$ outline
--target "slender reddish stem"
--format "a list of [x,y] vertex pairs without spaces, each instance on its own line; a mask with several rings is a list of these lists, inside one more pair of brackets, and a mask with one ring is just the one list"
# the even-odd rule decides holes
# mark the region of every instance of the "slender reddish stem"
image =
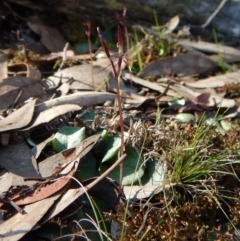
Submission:
[[[118,107],[119,109],[120,123],[121,139],[120,156],[123,156],[124,154],[124,130],[123,115],[121,101],[121,96],[118,82],[121,70],[121,66],[123,59],[124,54],[123,54],[122,50],[123,44],[120,26],[118,26],[118,37],[119,53],[117,65],[115,66],[110,54],[108,48],[107,44],[99,28],[97,28],[98,34],[103,48],[111,64],[113,71],[116,85],[117,95]],[[120,175],[119,179],[120,189],[122,188],[123,170],[123,163],[121,163],[120,166]]]

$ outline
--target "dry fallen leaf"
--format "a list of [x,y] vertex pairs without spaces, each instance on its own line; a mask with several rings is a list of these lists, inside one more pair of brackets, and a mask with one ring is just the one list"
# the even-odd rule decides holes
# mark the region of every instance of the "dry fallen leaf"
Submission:
[[217,68],[217,63],[213,60],[197,53],[189,53],[185,54],[179,55],[175,57],[167,57],[163,59],[156,60],[152,62],[143,69],[138,75],[140,77],[161,76],[174,75],[172,74],[183,75],[206,74],[212,71]]
[[77,155],[80,159],[81,158],[87,154],[95,144],[98,140],[100,136],[98,135],[94,135],[89,137],[83,141],[75,148],[71,148],[70,150],[66,150],[49,157],[39,163],[39,171],[42,176],[42,177],[46,177],[51,176],[54,172],[56,167],[62,166],[63,168],[63,164],[68,165],[65,163],[70,162],[77,158],[76,157]]
[[185,82],[186,85],[192,87],[197,88],[201,88],[205,89],[207,87],[212,88],[221,87],[231,83],[240,83],[240,72],[238,71],[236,72],[228,73],[211,77],[193,82]]
[[[34,186],[25,188],[24,192],[20,189],[14,192],[6,190],[4,195],[9,199],[14,202],[15,205],[24,205],[33,203],[49,197],[63,189],[69,182],[76,171],[78,166],[79,162],[84,155],[90,151],[97,141],[101,135],[96,135],[88,138],[75,147],[70,149],[71,150],[66,150],[53,156],[58,158],[60,153],[64,160],[62,164],[56,162],[52,172],[51,176],[38,183],[35,183]],[[49,166],[52,165],[52,159],[48,158],[47,162],[49,171]],[[0,207],[4,206],[4,203],[0,203]]]
[[41,21],[36,15],[28,19],[27,23],[29,27],[29,28],[41,37],[41,43],[51,52],[57,52],[62,51],[66,43],[66,41],[63,37],[61,33],[57,29],[53,27],[47,26],[41,22]]
[[47,83],[49,83],[49,86],[58,86],[61,80],[62,83],[69,82],[70,86],[71,89],[86,90],[93,90],[91,89],[105,90],[106,86],[105,81],[108,81],[110,73],[110,71],[99,66],[93,66],[94,84],[94,86],[92,86],[92,82],[91,65],[89,64],[80,64],[82,65],[77,65],[67,68],[66,68],[55,73],[54,75],[47,78]]
[[33,80],[39,81],[40,79],[41,81],[41,72],[36,68],[28,64],[24,63],[20,63],[18,64],[14,64],[8,65],[9,75],[16,76],[24,76]]
[[43,87],[42,82],[33,80],[26,77],[20,76],[11,76],[13,77],[5,78],[0,85],[0,112],[4,111],[5,109],[14,104],[22,103],[24,101],[30,98],[31,97],[38,97],[42,95],[43,95]]
[[34,228],[34,227],[37,223],[45,214],[58,198],[60,197],[61,193],[60,193],[53,196],[35,203],[28,205],[24,208],[24,214],[18,213],[1,224],[0,239],[2,241],[17,241],[32,229]]
[[193,42],[195,41],[185,40],[181,40],[177,42],[184,47],[187,46],[198,50],[207,53],[214,53],[219,55],[222,59],[228,63],[237,62],[239,62],[240,60],[240,50],[235,48],[218,44],[207,42],[201,41]]
[[23,106],[15,111],[11,114],[5,118],[0,120],[0,132],[12,130],[22,128],[28,125],[32,119],[35,105],[37,99],[33,99],[35,100],[31,100]]
[[[230,108],[234,107],[236,104],[235,100],[231,99],[224,98],[217,94],[211,94],[208,100],[209,101],[208,105],[209,107],[213,107]],[[201,94],[202,94],[201,92],[179,84],[172,84],[174,85],[170,85],[170,88],[176,91],[186,99],[191,101],[192,100]]]
[[11,198],[12,201],[17,205],[24,205],[34,203],[47,198],[58,192],[64,188],[69,182],[71,178],[74,174],[76,170],[77,162],[76,165],[74,165],[73,169],[65,176],[58,178],[55,180],[49,180],[46,182],[39,183],[39,187],[38,187],[32,192],[30,191],[25,194],[25,195],[17,197],[18,198]]
[[[138,77],[132,75],[128,73],[122,73],[121,77],[126,80],[130,80],[135,83],[143,86],[155,91],[162,93],[166,91],[166,87],[164,87],[159,84],[142,79]],[[178,93],[172,90],[167,90],[167,92],[166,94],[170,96],[178,96]]]
[[39,113],[34,113],[32,120],[29,126],[28,126],[21,130],[28,130],[34,127],[44,123],[48,123],[51,120],[59,116],[67,113],[68,112],[80,110],[81,108],[79,105],[75,104],[65,104],[61,105],[55,106],[54,107],[47,109]]
[[206,111],[209,106],[209,99],[211,95],[209,94],[211,93],[203,93],[201,94],[193,99],[194,100],[188,100],[184,106],[179,109],[179,112],[187,111],[192,110],[201,112]]
[[55,106],[61,105],[65,105],[69,104],[82,106],[82,107],[95,105],[102,104],[109,100],[114,102],[115,98],[115,95],[107,92],[91,92],[83,91],[85,92],[80,92],[50,100],[40,104],[36,106],[35,110],[35,114],[46,110]]
[[42,142],[32,148],[31,151],[33,155],[36,159],[38,158],[42,151],[49,142],[53,139],[54,135],[53,133],[51,136]]

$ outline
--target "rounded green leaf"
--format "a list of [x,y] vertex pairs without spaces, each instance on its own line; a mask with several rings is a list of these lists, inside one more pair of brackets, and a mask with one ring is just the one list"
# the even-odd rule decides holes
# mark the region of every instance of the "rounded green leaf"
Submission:
[[187,113],[179,113],[181,114],[177,114],[175,118],[177,121],[185,123],[190,122],[195,122],[196,120],[195,116],[193,114]]
[[159,186],[163,185],[165,175],[166,171],[166,167],[163,162],[162,162],[158,160],[151,160],[153,161],[148,161],[146,164],[146,168],[145,173],[141,180],[143,182],[139,184],[150,186],[155,186],[159,185]]
[[78,166],[77,172],[76,172],[75,176],[78,180],[83,181],[87,179],[95,177],[99,175],[99,172],[97,166],[97,162],[95,156],[90,152],[83,157],[82,157]]
[[[141,178],[144,174],[144,167],[142,164],[142,160],[140,156],[139,158],[139,153],[134,149],[131,147],[127,147],[125,148],[127,156],[124,161],[123,164],[123,177],[122,184],[126,186],[129,185],[131,185],[135,183],[139,180],[141,179]],[[117,167],[108,175],[109,177],[118,182],[119,182],[119,172],[120,168],[118,167]],[[108,167],[107,165],[102,165],[101,168],[101,173],[102,173],[109,168]]]
[[114,159],[118,152],[121,145],[121,140],[120,135],[110,135],[105,132],[103,132],[102,136],[101,134],[102,139],[99,144],[95,146],[94,151],[95,155],[99,157],[102,163],[105,162],[109,161],[113,159]]
[[52,145],[53,149],[57,152],[63,151],[63,150],[71,148],[77,145],[82,141],[85,139],[85,127],[82,128],[69,126],[65,126],[61,128],[60,128],[58,132],[55,135],[52,141]]
[[222,128],[226,131],[230,130],[232,127],[231,121],[230,123],[228,120],[221,120],[220,123]]

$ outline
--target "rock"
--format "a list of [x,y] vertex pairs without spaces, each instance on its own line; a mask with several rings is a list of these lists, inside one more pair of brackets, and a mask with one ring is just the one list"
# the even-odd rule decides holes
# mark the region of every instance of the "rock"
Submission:
[[[182,25],[186,23],[191,23],[191,25],[203,25],[211,15],[217,8],[221,2],[225,3],[220,11],[210,24],[208,27],[216,29],[216,31],[234,38],[240,38],[240,0],[183,0],[179,1],[173,0],[169,0],[165,1],[161,0],[128,0],[124,2],[127,9],[127,18],[132,23],[142,21],[154,23],[153,10],[156,10],[159,18],[159,23],[163,24],[172,17],[176,15],[180,15]],[[114,11],[122,11],[122,0],[94,0],[90,1],[74,0],[50,0],[46,1],[44,0],[40,1],[30,0],[6,0],[9,2],[28,6],[28,7],[44,11],[55,11],[63,13],[67,13],[71,12],[75,14],[82,14],[87,15],[98,23],[102,22],[104,25],[104,21],[108,22],[110,18],[112,22],[114,18]]]

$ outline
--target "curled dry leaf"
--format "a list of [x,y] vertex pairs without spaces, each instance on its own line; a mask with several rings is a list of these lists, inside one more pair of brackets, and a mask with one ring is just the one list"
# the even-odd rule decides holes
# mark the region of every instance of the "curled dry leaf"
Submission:
[[[166,87],[160,85],[156,83],[151,82],[138,77],[132,75],[128,73],[122,73],[122,75],[121,77],[126,80],[130,80],[135,83],[143,86],[148,88],[152,90],[158,91],[158,92],[162,93],[166,91]],[[177,95],[179,94],[172,90],[168,90],[166,94],[170,96],[179,96]]]
[[61,93],[60,96],[64,96],[65,95],[69,92],[70,88],[70,87],[69,83],[63,83],[58,89],[57,87],[57,91]]
[[162,76],[177,74],[178,75],[184,75],[205,74],[210,72],[217,68],[217,63],[209,58],[208,58],[201,54],[195,53],[189,53],[185,54],[179,55],[175,57],[167,57],[163,59],[156,60],[152,62],[143,69],[138,75],[139,77]]
[[33,80],[26,77],[20,76],[11,76],[13,77],[5,78],[0,85],[0,112],[4,111],[5,109],[14,104],[22,103],[24,101],[30,98],[31,97],[38,97],[42,95],[43,95],[43,87],[42,82]]
[[180,21],[180,19],[178,15],[176,15],[176,16],[170,19],[163,27],[163,34],[168,34],[172,32],[174,30],[175,30],[178,25]]
[[24,76],[33,80],[39,81],[40,79],[41,81],[41,74],[39,70],[32,66],[28,64],[24,63],[20,63],[18,64],[8,65],[8,69],[11,75],[16,76]]
[[130,186],[124,186],[123,190],[127,200],[137,201],[144,198],[147,198],[153,195],[168,189],[176,185],[175,183],[171,183],[173,184],[165,185],[156,185],[138,186],[134,186],[136,185]]
[[74,161],[77,157],[80,159],[88,153],[99,139],[100,135],[94,135],[89,137],[76,146],[76,148],[70,148],[70,150],[66,150],[47,158],[39,163],[39,171],[42,176],[42,177],[46,177],[51,176],[54,172],[56,167],[60,167],[58,166],[64,167],[65,164],[66,166],[68,162]]
[[27,23],[30,29],[40,36],[41,38],[41,43],[51,52],[57,52],[62,51],[66,43],[66,41],[60,32],[56,28],[48,26],[42,23],[40,19],[36,15],[28,19],[28,21]]
[[50,141],[54,138],[54,134],[51,135],[51,136],[39,144],[35,146],[31,149],[31,151],[33,155],[36,159],[38,158],[42,151]]
[[[58,163],[55,167],[55,173],[41,182],[34,184],[34,186],[25,188],[23,194],[19,188],[19,192],[5,192],[6,196],[17,205],[25,205],[37,202],[43,199],[45,199],[60,191],[62,192],[64,188],[69,182],[76,171],[81,158],[88,153],[98,140],[100,135],[96,135],[88,138],[84,141],[79,144],[76,148],[71,148],[70,150],[66,150],[53,156],[59,157],[59,154],[62,155],[63,161],[66,162],[62,164]],[[48,165],[52,165],[50,157],[48,160]],[[0,203],[0,207],[4,205],[4,203]],[[72,202],[70,199],[70,203]]]
[[9,58],[9,55],[7,54],[1,54],[0,57],[0,82],[1,84],[2,80],[8,77],[7,62]]
[[15,111],[4,119],[0,120],[0,132],[12,130],[22,128],[26,126],[31,122],[33,115],[35,104],[37,99],[33,99],[35,100],[31,100],[23,106]]
[[60,105],[73,104],[85,107],[86,106],[90,106],[95,105],[102,104],[109,100],[114,102],[115,98],[115,95],[110,93],[104,92],[89,92],[85,92],[75,93],[70,95],[64,96],[54,99],[45,102],[36,106],[35,111],[35,113],[38,113],[53,107],[56,106]]
[[100,90],[105,90],[106,86],[105,82],[110,78],[110,70],[106,69],[103,69],[102,67],[95,65],[93,66],[94,86],[92,86],[92,79],[91,68],[92,68],[90,64],[83,64],[81,65],[77,65],[67,68],[66,68],[55,73],[54,75],[47,78],[47,82],[50,86],[55,87],[59,85],[61,80],[62,83],[69,82],[70,86],[70,89],[87,90],[97,89]]
[[15,198],[10,199],[16,204],[19,205],[24,205],[34,203],[44,199],[51,196],[56,193],[63,189],[69,182],[74,173],[75,173],[76,169],[74,166],[73,169],[65,176],[58,178],[55,180],[48,180],[47,182],[39,183],[39,187],[34,190],[33,192],[29,192],[23,196],[21,196],[15,199]]
[[208,87],[211,88],[222,87],[228,84],[233,83],[240,83],[240,73],[239,71],[237,72],[227,73],[223,75],[220,75],[211,77],[193,82],[185,82],[186,85],[191,87],[198,88],[204,88]]
[[32,121],[29,126],[21,130],[28,130],[41,124],[46,123],[55,118],[68,112],[80,110],[81,108],[79,105],[75,104],[65,104],[67,105],[62,104],[64,105],[59,105],[45,110],[41,112],[37,113],[34,114],[33,117]]
[[188,110],[201,111],[199,112],[203,111],[207,110],[207,109],[209,106],[209,99],[211,95],[210,93],[203,93],[191,100],[188,100],[185,105],[181,109],[180,107],[179,112],[188,111]]
[[[235,106],[236,104],[235,100],[231,99],[222,98],[220,95],[215,94],[211,94],[208,100],[208,106],[211,107],[215,106],[218,107],[227,108],[231,108]],[[188,87],[178,84],[172,84],[174,85],[170,85],[170,88],[176,91],[186,99],[191,101],[192,100],[196,97],[200,95],[202,93]]]
[[17,241],[32,229],[37,223],[45,214],[54,203],[60,196],[63,193],[59,193],[55,195],[46,199],[44,199],[38,202],[28,205],[24,208],[24,214],[18,213],[1,224],[1,241]]
[[206,53],[214,53],[221,57],[225,61],[229,63],[235,62],[239,62],[240,60],[240,50],[232,47],[220,45],[221,44],[209,43],[211,42],[198,41],[196,42],[188,40],[181,40],[177,42],[184,47],[188,46],[189,47],[193,48]]

